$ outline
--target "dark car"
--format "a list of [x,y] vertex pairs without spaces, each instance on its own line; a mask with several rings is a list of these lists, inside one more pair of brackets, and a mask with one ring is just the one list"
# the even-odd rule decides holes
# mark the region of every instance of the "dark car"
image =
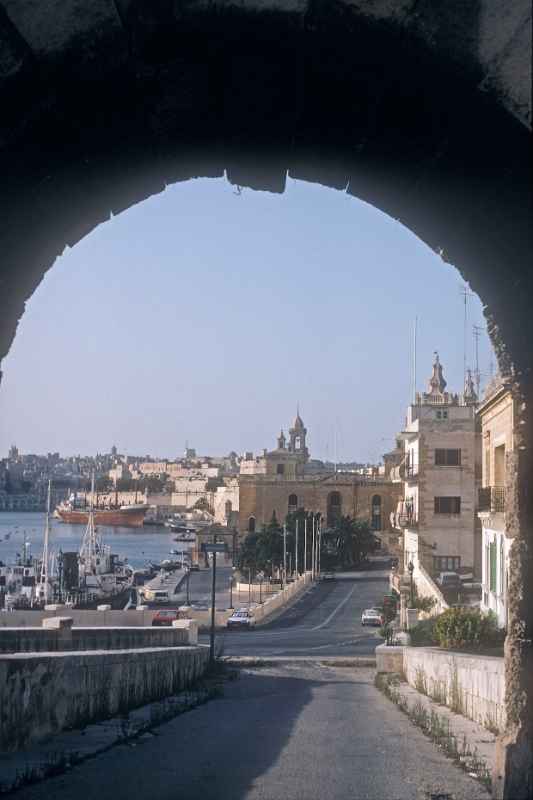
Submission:
[[321,580],[326,581],[331,581],[335,580],[335,573],[331,571],[328,571],[321,574]]
[[159,610],[152,619],[152,626],[172,626],[172,622],[179,619],[179,615],[177,610]]

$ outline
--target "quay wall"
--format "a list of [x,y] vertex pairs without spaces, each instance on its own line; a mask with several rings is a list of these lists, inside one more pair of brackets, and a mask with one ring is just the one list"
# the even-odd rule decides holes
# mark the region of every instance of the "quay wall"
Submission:
[[0,629],[0,653],[47,652],[70,651],[115,650],[163,647],[178,647],[190,644],[189,631],[187,627],[149,627],[145,628],[131,627],[119,627],[115,628],[105,627],[48,629],[27,627],[25,628],[8,628]]
[[78,728],[95,721],[112,717],[149,702],[161,699],[184,689],[202,675],[208,666],[209,650],[202,646],[151,648],[101,652],[0,654],[0,750],[18,750],[33,742],[42,740],[65,729]]

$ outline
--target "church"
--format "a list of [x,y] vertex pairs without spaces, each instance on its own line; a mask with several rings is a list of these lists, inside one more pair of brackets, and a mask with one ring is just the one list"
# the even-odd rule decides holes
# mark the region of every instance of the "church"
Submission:
[[389,474],[369,475],[331,470],[311,460],[307,442],[307,429],[298,411],[286,438],[282,429],[278,437],[276,448],[255,457],[249,452],[241,462],[238,483],[239,500],[238,527],[241,537],[269,523],[274,515],[282,524],[288,513],[300,509],[320,513],[329,527],[342,515],[368,520],[377,534],[388,532],[390,515],[395,508],[400,494],[398,484],[393,484]]

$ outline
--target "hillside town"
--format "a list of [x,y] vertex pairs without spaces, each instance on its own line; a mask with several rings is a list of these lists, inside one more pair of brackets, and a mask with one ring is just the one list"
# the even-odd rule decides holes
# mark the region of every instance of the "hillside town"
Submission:
[[[55,516],[71,522],[65,515],[93,503],[97,509],[123,509],[124,516],[111,524],[129,524],[126,514],[138,508],[137,525],[163,525],[181,514],[193,512],[206,523],[234,532],[238,543],[276,519],[282,525],[288,515],[302,510],[321,516],[325,530],[332,529],[341,517],[367,521],[381,550],[395,557],[390,586],[400,595],[411,590],[434,599],[439,607],[457,599],[493,612],[501,628],[506,628],[509,538],[505,522],[506,498],[506,472],[513,457],[513,402],[509,386],[499,378],[491,380],[482,398],[478,398],[470,370],[461,394],[448,391],[440,356],[436,353],[426,392],[417,392],[407,410],[404,429],[397,434],[394,449],[384,454],[381,465],[327,463],[311,457],[307,429],[298,410],[286,433],[282,427],[273,449],[265,449],[259,454],[230,452],[226,457],[200,456],[188,445],[182,457],[165,459],[120,454],[114,446],[108,454],[62,458],[58,452],[43,456],[22,454],[12,445],[8,457],[0,462],[0,511],[44,511],[49,483]],[[90,490],[91,474],[96,478],[94,494]]]

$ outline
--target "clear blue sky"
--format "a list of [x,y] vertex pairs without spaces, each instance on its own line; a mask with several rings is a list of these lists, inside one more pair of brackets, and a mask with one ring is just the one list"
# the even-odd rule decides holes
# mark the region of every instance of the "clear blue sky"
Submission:
[[[3,364],[4,379],[0,392],[0,455],[14,442],[24,452],[59,451],[64,454],[107,452],[114,443],[122,452],[173,457],[182,453],[186,441],[204,455],[273,447],[281,425],[287,428],[299,402],[313,456],[333,458],[334,429],[338,431],[338,460],[377,460],[393,443],[393,436],[402,426],[409,397],[412,325],[418,314],[418,389],[424,389],[435,349],[439,351],[450,391],[461,391],[463,370],[463,312],[460,275],[399,223],[366,204],[338,191],[290,180],[283,196],[245,190],[239,196],[225,180],[199,180],[177,185],[113,218],[59,258],[30,300],[12,349]],[[472,362],[472,323],[484,325],[481,302],[476,296],[469,300],[468,361]],[[491,349],[485,333],[480,343],[481,369],[488,373]]]

